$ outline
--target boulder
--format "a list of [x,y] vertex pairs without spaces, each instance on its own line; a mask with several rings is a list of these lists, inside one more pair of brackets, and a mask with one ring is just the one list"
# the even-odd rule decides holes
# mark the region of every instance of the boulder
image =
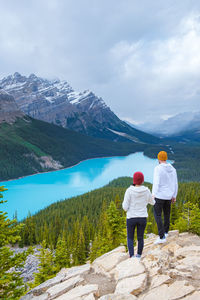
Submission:
[[66,293],[62,295],[55,299],[60,300],[70,300],[81,299],[85,297],[91,295],[89,294],[93,294],[98,297],[99,295],[98,285],[84,285],[86,286],[81,285],[79,286],[78,286]]
[[66,280],[72,277],[74,277],[78,275],[83,275],[89,273],[90,269],[91,269],[91,265],[88,263],[89,264],[80,265],[82,266],[77,266],[69,268],[65,268],[61,269],[61,271],[56,275],[59,276],[64,276],[65,281]]
[[165,283],[169,283],[171,280],[171,278],[167,275],[158,275],[153,277],[151,282],[150,289],[152,289],[161,285]]
[[45,292],[48,293],[49,297],[49,299],[54,299],[59,296],[74,288],[77,285],[83,282],[85,280],[79,276],[76,276],[62,282],[50,288]]
[[123,261],[116,266],[115,271],[115,278],[116,280],[120,280],[129,277],[131,277],[144,273],[145,271],[144,265],[140,262],[138,258],[129,258],[124,261]]
[[124,252],[126,251],[124,246],[121,246],[109,252],[94,260],[93,264],[92,262],[92,267],[96,273],[100,273],[107,274],[107,276],[109,276],[109,272],[114,268],[115,268],[117,264],[118,264],[122,261],[128,258],[128,254]]
[[186,257],[184,256],[191,255],[195,255],[200,254],[200,246],[191,245],[191,246],[182,247],[176,250],[175,255],[177,257],[182,256]]
[[32,295],[38,296],[45,292],[47,289],[63,281],[64,281],[65,276],[63,275],[59,275],[46,281],[41,284],[30,291],[29,294],[34,294]]
[[178,237],[179,235],[179,230],[172,230],[167,233],[169,234],[168,237]]
[[195,291],[195,288],[187,283],[184,279],[183,281],[176,281],[168,287],[168,292],[169,298],[170,300],[174,300],[179,299]]
[[145,256],[142,260],[142,261],[147,269],[150,269],[156,267],[160,268],[158,267],[164,268],[164,267],[168,268],[169,264],[170,264],[172,257],[168,252],[162,250],[160,247],[156,246],[156,248],[149,250]]
[[170,300],[168,296],[168,286],[166,284],[162,284],[164,285],[158,286],[158,287],[151,290],[147,293],[141,296],[139,299],[144,300]]
[[119,294],[130,293],[134,295],[139,295],[146,287],[147,281],[147,277],[146,273],[144,273],[136,276],[123,279],[118,282],[116,287],[115,294]]
[[188,256],[178,262],[178,265],[176,267],[177,270],[182,271],[192,271],[197,268],[200,268],[200,256],[196,256],[192,255],[194,256]]

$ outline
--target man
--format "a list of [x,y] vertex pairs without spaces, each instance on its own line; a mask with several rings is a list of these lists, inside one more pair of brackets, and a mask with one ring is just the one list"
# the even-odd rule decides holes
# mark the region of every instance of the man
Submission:
[[[169,227],[170,223],[170,219],[171,203],[175,203],[178,189],[177,174],[175,168],[171,164],[166,162],[168,158],[166,151],[160,151],[158,154],[159,165],[155,167],[154,172],[153,184],[152,193],[154,200],[155,198],[154,213],[155,219],[157,224],[159,237],[155,242],[155,244],[160,244],[166,242],[166,238],[168,235]],[[164,226],[162,219],[162,211],[164,214]]]

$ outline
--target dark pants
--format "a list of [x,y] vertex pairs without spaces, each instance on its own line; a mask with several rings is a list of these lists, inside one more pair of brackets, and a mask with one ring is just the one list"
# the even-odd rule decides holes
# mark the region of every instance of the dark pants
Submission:
[[137,254],[141,255],[143,250],[144,242],[144,231],[146,226],[146,222],[147,222],[145,217],[140,217],[142,218],[133,218],[127,219],[127,241],[130,258],[131,257],[134,255],[134,234],[136,226],[137,228],[137,234],[138,246],[138,250]]
[[[154,209],[154,214],[158,229],[158,233],[161,239],[162,238],[164,237],[164,233],[168,233],[170,224],[170,218],[171,204],[171,200],[163,200],[161,199],[155,198],[156,204],[155,202]],[[162,215],[162,211],[164,215],[164,224],[163,226]]]

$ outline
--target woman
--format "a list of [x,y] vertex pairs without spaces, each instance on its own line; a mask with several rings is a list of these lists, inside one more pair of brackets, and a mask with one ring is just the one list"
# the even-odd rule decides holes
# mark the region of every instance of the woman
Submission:
[[144,181],[144,177],[143,173],[139,172],[135,172],[133,176],[133,184],[126,190],[123,203],[122,204],[123,209],[127,212],[127,241],[129,253],[130,257],[134,257],[134,234],[136,226],[137,228],[137,232],[138,248],[137,253],[135,257],[140,258],[142,254],[144,243],[144,232],[146,225],[148,215],[147,210],[147,204],[155,205],[155,201],[152,197],[150,190],[146,187],[142,185]]

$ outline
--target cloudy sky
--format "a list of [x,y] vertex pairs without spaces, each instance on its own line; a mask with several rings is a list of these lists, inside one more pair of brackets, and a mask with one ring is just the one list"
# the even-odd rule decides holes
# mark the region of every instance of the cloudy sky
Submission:
[[200,111],[200,1],[194,0],[72,0],[0,0],[0,79],[17,71],[24,75],[34,73],[39,76],[49,78],[58,78],[67,80],[75,90],[80,91],[89,89],[102,98],[120,118],[135,122],[153,121],[187,111]]

